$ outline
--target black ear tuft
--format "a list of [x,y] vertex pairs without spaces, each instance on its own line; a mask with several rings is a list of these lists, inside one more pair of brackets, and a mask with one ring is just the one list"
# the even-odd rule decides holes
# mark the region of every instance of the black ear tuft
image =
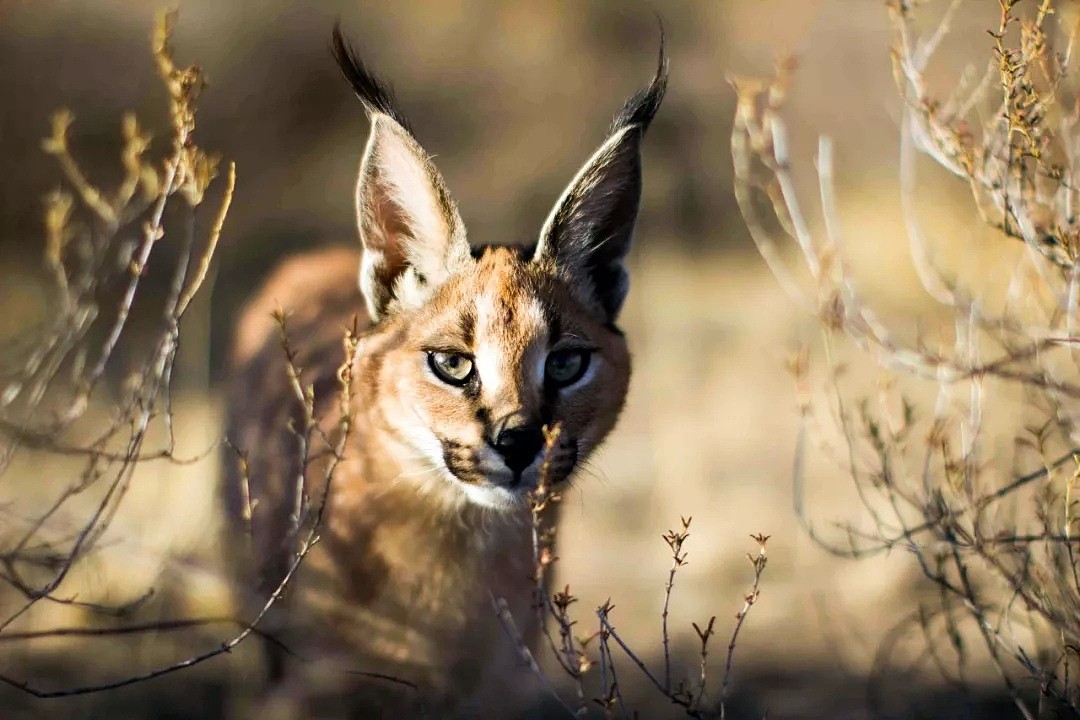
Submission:
[[409,123],[397,109],[392,89],[372,73],[355,52],[352,46],[344,36],[339,21],[333,27],[330,48],[333,56],[343,75],[363,104],[369,114],[380,113],[388,116],[410,131]]
[[357,224],[363,249],[359,282],[371,319],[376,321],[392,309],[417,307],[463,262],[469,259],[469,247],[459,213],[429,155],[417,142],[405,118],[397,109],[391,89],[368,69],[343,34],[339,23],[335,23],[331,37],[330,50],[343,75],[363,104],[371,123],[371,129],[358,177],[356,189]]
[[657,68],[653,79],[649,86],[628,99],[613,121],[608,134],[614,134],[623,128],[634,125],[639,125],[643,133],[647,129],[660,106],[666,92],[668,77],[667,59],[665,53],[665,36],[663,26],[661,22],[660,27],[660,42]]

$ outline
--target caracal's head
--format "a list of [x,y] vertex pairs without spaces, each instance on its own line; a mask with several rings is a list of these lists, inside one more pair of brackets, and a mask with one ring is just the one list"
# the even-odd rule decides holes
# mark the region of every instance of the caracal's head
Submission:
[[[359,283],[376,329],[364,340],[362,369],[373,421],[406,457],[399,482],[415,482],[487,507],[510,508],[520,504],[544,471],[551,484],[568,479],[611,430],[624,403],[630,375],[630,355],[615,321],[629,288],[625,260],[631,241],[641,190],[640,142],[663,97],[667,78],[662,43],[658,70],[650,86],[629,100],[615,120],[605,141],[574,177],[533,242],[526,246],[493,245],[470,247],[460,216],[439,174],[397,110],[387,89],[367,70],[335,28],[333,43],[334,57],[371,116],[371,132],[360,169],[356,193],[358,225],[363,248]],[[558,435],[546,448],[544,429],[558,426]]]

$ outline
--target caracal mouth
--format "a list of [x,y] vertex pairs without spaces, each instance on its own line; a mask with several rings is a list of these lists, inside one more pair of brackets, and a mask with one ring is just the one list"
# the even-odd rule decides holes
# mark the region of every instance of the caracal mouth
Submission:
[[492,473],[474,476],[467,479],[461,477],[447,467],[446,472],[449,480],[459,488],[470,502],[484,508],[498,510],[512,510],[526,505],[537,484],[538,475],[534,464],[517,474],[507,469]]
[[529,465],[517,472],[504,464],[501,458],[482,456],[465,461],[446,450],[446,441],[443,441],[443,452],[438,459],[432,458],[432,463],[438,466],[444,479],[463,495],[468,502],[487,509],[509,511],[528,505],[531,496],[540,484],[542,473],[548,473],[548,486],[562,485],[569,481],[578,467],[579,452],[575,443],[559,448],[549,458],[543,450],[537,454]]

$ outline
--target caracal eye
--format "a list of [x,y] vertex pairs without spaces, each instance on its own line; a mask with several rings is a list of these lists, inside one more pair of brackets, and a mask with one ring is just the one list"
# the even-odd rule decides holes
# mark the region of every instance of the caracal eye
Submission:
[[548,357],[545,364],[545,381],[559,387],[564,387],[575,383],[583,376],[589,365],[591,355],[590,351],[574,349],[552,352]]
[[458,386],[463,385],[471,379],[474,373],[474,363],[471,357],[460,353],[444,352],[429,352],[428,357],[428,362],[432,371],[439,379],[448,384]]

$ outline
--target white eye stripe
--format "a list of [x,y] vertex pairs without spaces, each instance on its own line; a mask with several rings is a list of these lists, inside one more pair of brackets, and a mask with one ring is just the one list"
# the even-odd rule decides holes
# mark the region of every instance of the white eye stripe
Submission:
[[535,384],[540,385],[542,384],[544,379],[547,360],[547,352],[540,352],[538,356],[534,369],[534,374],[531,379]]
[[504,381],[501,365],[503,355],[498,348],[486,343],[478,347],[474,356],[474,365],[479,377],[483,392],[488,395],[497,395],[501,393]]

